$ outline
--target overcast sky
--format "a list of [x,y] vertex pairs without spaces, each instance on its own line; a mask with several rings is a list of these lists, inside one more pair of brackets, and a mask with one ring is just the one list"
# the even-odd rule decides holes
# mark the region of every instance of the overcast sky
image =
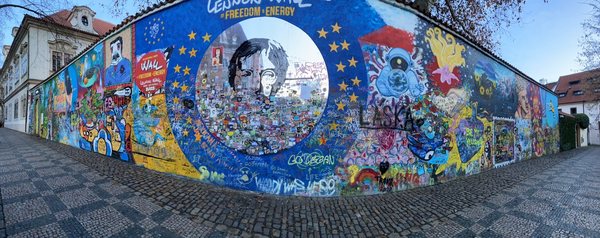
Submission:
[[[588,0],[550,0],[547,4],[542,0],[528,0],[525,6],[522,15],[522,21],[504,32],[500,33],[500,43],[498,54],[503,59],[534,79],[538,80],[544,78],[551,82],[557,81],[559,76],[575,73],[581,68],[576,61],[578,50],[578,41],[583,33],[581,23],[591,15],[591,8],[584,3]],[[106,10],[108,6],[102,6],[96,1],[88,1],[88,5],[97,13],[96,17],[117,24],[125,17],[116,17]],[[3,45],[9,45],[12,40],[10,26],[2,30],[4,34]],[[130,5],[123,12],[136,13],[136,8]],[[22,18],[10,21],[11,26],[18,26]]]

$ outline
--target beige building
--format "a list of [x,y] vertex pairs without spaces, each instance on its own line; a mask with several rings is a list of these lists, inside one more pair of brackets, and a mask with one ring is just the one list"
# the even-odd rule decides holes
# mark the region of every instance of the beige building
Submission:
[[25,15],[19,27],[14,27],[12,33],[13,39],[12,44],[3,46],[4,62],[0,71],[0,102],[1,116],[0,121],[3,121],[5,127],[18,131],[25,132],[28,125],[27,105],[28,97],[32,92],[28,92],[31,88],[68,63],[72,58],[115,26],[105,21],[94,18],[95,12],[85,6],[76,6],[69,10],[62,10],[46,17],[40,18]]

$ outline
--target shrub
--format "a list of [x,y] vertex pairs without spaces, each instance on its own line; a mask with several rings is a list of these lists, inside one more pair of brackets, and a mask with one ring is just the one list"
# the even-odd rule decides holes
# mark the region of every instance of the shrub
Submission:
[[581,129],[587,129],[589,126],[589,117],[585,114],[576,114],[572,115],[575,116],[579,125]]

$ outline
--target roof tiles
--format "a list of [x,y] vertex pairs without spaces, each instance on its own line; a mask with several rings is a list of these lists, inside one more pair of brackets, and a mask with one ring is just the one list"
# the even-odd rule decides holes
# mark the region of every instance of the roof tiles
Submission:
[[[559,104],[564,104],[581,102],[585,102],[597,100],[600,98],[600,94],[594,92],[593,86],[589,84],[590,80],[595,79],[600,79],[600,69],[596,69],[588,71],[582,72],[569,75],[561,76],[558,81],[556,86],[555,91],[559,96]],[[579,91],[581,91],[582,95],[576,95],[574,94]],[[564,94],[564,96],[560,96]]]

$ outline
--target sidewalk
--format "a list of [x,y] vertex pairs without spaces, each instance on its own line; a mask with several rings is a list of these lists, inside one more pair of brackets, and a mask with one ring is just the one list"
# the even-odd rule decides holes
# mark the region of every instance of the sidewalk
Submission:
[[[600,236],[600,193],[598,177],[589,176],[600,172],[600,161],[594,159],[600,152],[600,147],[591,147],[527,161],[438,185],[382,195],[355,197],[327,198],[276,197],[215,187],[191,180],[159,173],[92,153],[5,129],[0,129],[0,189],[3,201],[7,234],[33,236],[38,232],[61,232],[74,236],[132,236],[151,235],[196,237],[201,236],[249,236],[256,234],[277,237],[301,236],[306,237],[333,236],[396,236],[403,235],[426,236],[464,236],[519,235],[535,225],[534,234],[579,234],[589,236]],[[542,202],[547,206],[534,211],[551,209],[554,213],[527,214],[527,209]],[[585,214],[582,221],[568,221],[576,213]],[[557,200],[558,192],[566,188],[569,194]],[[545,220],[553,220],[556,223],[544,224]],[[24,206],[32,209],[18,209]],[[549,219],[547,215],[557,215]]]
[[135,195],[133,190],[110,179],[89,168],[42,144],[27,135],[6,129],[0,129],[0,191],[4,217],[0,214],[0,237],[7,235],[11,237],[107,237],[111,236],[122,237],[153,237],[158,236],[169,237],[178,236],[197,237],[209,235],[214,230],[204,225],[196,224],[183,216],[175,214],[151,202],[146,198]]

